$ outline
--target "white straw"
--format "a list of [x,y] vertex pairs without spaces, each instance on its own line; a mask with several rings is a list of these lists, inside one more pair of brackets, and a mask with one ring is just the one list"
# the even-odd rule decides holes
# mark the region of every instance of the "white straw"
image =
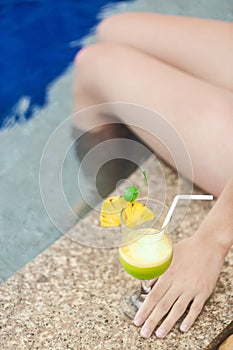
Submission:
[[182,199],[183,200],[213,200],[213,195],[176,195],[174,198],[170,208],[162,226],[162,229],[167,226],[172,216],[178,201]]

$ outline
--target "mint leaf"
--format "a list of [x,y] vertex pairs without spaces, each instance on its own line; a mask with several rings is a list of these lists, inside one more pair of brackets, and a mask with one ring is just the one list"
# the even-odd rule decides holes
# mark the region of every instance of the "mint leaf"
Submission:
[[123,195],[124,200],[128,202],[132,202],[137,198],[139,191],[135,186],[130,186],[126,188]]

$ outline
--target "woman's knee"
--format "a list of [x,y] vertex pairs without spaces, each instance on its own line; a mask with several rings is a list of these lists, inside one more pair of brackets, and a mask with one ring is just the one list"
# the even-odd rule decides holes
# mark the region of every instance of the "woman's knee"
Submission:
[[94,61],[95,59],[98,54],[99,49],[99,45],[97,44],[93,44],[95,45],[91,45],[81,48],[76,55],[74,60],[76,71],[80,71],[81,70],[87,66],[92,63],[93,59]]
[[76,54],[74,62],[75,70],[75,82],[79,82],[78,83],[83,85],[83,84],[87,85],[90,79],[90,78],[95,76],[96,67],[101,59],[104,55],[105,54],[104,50],[103,45],[95,44],[93,45],[87,46],[83,48]]
[[106,18],[100,22],[97,28],[96,35],[97,33],[97,41],[101,43],[109,43],[119,42],[120,40],[119,36],[119,32],[122,32],[122,28],[125,27],[126,31],[129,25],[131,17],[133,17],[134,13],[121,13],[123,14],[118,14],[110,16]]
[[84,48],[78,52],[75,58],[75,85],[85,89],[88,91],[98,89],[103,85],[105,85],[106,81],[117,63],[117,54],[119,49],[115,45],[103,44],[94,44]]

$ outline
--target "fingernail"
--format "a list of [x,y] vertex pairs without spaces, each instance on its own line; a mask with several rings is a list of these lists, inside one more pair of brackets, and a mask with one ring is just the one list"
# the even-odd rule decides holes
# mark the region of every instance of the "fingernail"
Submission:
[[135,317],[134,322],[134,323],[136,326],[140,326],[143,322],[143,320],[139,317]]
[[140,333],[142,337],[148,338],[149,337],[151,333],[150,329],[146,328],[142,328],[141,333]]
[[183,333],[184,332],[188,331],[189,327],[187,324],[181,324],[180,329]]
[[158,338],[163,338],[166,334],[166,333],[165,329],[159,328],[158,330],[157,328],[156,335]]

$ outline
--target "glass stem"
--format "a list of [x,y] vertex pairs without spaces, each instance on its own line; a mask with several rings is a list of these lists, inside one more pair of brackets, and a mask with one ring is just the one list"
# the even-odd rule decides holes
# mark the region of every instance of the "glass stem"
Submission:
[[135,309],[139,309],[144,301],[149,292],[150,292],[151,288],[151,281],[149,280],[141,280],[141,288],[139,293],[138,291],[131,296],[131,303],[137,308]]
[[149,280],[142,280],[141,283],[141,293],[140,291],[141,297],[145,299],[146,295],[149,294],[150,290],[151,292],[151,281]]

